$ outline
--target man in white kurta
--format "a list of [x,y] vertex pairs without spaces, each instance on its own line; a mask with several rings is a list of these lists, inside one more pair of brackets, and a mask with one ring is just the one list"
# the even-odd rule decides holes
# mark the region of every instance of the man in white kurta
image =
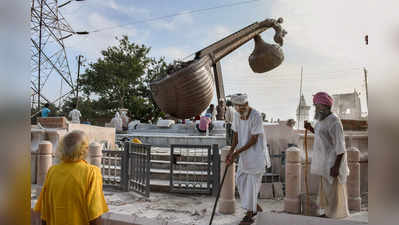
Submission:
[[234,133],[232,146],[228,158],[228,163],[230,163],[239,156],[238,169],[236,175],[236,183],[240,196],[242,206],[247,212],[240,224],[250,224],[254,222],[253,218],[257,213],[257,211],[262,211],[261,207],[257,204],[258,195],[260,188],[263,174],[264,174],[266,166],[270,167],[271,164],[266,141],[261,114],[256,110],[248,106],[247,94],[237,94],[232,96],[231,101],[236,107],[237,111],[233,118],[232,129]]
[[79,110],[77,108],[76,110],[76,105],[74,105],[74,108],[71,112],[70,110],[69,117],[73,120],[70,122],[74,123],[78,123],[79,125],[80,121],[80,117],[82,116]]
[[320,175],[321,179],[319,190],[319,200],[321,208],[325,208],[325,216],[332,218],[343,218],[349,216],[347,192],[346,187],[346,181],[349,174],[343,129],[341,121],[335,114],[331,112],[331,107],[333,103],[333,99],[325,92],[320,92],[313,96],[316,109],[315,117],[317,120],[314,129],[309,123],[305,122],[305,127],[314,133],[314,140],[312,156],[311,169],[312,174]]

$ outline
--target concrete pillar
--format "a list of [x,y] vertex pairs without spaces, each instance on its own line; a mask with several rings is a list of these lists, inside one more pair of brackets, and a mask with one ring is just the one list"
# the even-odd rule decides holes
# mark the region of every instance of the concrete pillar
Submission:
[[60,133],[59,135],[58,131],[54,130],[47,130],[46,132],[48,139],[52,144],[52,154],[54,158],[56,151],[56,149],[57,147],[61,137],[60,138]]
[[[235,211],[235,163],[233,163],[229,168],[225,178],[224,183],[221,190],[219,204],[219,212],[223,214],[233,214]],[[226,165],[226,158],[230,150],[230,146],[226,146],[221,149],[221,179],[223,177]]]
[[39,153],[38,158],[39,156],[38,165],[39,163],[38,170],[37,176],[38,174],[37,180],[37,184],[42,185],[43,185],[45,180],[48,169],[52,166],[52,146],[51,142],[47,141],[41,141],[39,145]]
[[291,147],[286,150],[286,166],[285,170],[286,184],[286,196],[284,200],[284,211],[286,212],[298,214],[300,213],[300,209],[301,177],[301,166],[300,149],[296,147]]
[[357,148],[353,147],[347,151],[347,153],[348,165],[350,170],[350,174],[347,179],[348,200],[348,204],[349,210],[360,211],[361,207],[360,186],[360,152]]
[[31,151],[36,152],[38,151],[38,146],[40,142],[44,139],[44,131],[42,130],[31,130]]
[[100,168],[101,168],[102,151],[101,146],[100,144],[96,142],[92,142],[89,146],[89,156],[90,164],[94,165]]

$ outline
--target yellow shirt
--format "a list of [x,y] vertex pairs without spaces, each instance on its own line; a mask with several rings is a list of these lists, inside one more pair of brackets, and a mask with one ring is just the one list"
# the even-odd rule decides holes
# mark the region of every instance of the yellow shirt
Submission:
[[85,161],[81,160],[82,161],[69,163],[63,162],[57,165],[52,166],[48,171],[44,185],[34,209],[36,211],[40,211],[41,215],[41,219],[46,221],[48,225],[88,225],[90,221],[96,219],[108,210],[105,200],[102,187],[102,176],[99,168],[89,164]]

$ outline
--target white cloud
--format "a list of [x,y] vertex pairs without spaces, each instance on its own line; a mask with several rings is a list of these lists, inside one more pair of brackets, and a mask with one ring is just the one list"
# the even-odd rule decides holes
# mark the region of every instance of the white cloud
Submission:
[[157,49],[157,50],[152,53],[154,53],[160,56],[164,56],[167,61],[169,62],[173,62],[173,60],[177,60],[180,59],[180,60],[189,55],[190,53],[184,49],[179,47],[175,47],[171,46],[172,47],[161,48],[163,49]]
[[[172,31],[182,27],[190,27],[187,25],[191,25],[194,21],[193,18],[191,14],[184,14],[186,12],[181,12],[182,14],[174,17],[156,20],[151,21],[149,22],[150,26],[156,29],[166,30],[168,31]],[[184,29],[188,29],[190,28],[186,28]]]
[[123,35],[127,35],[132,40],[134,37],[134,42],[142,42],[148,35],[148,33],[140,33],[139,37],[138,32],[135,28],[129,27],[116,27],[120,22],[96,13],[90,13],[84,17],[75,17],[71,20],[71,24],[76,24],[81,23],[85,24],[85,30],[94,30],[100,27],[114,27],[114,29],[105,30],[100,32],[92,32],[86,36],[75,36],[71,38],[65,40],[66,45],[77,51],[81,52],[89,59],[94,60],[100,57],[100,51],[103,50],[112,45],[116,45],[118,42],[114,37],[120,37]]
[[106,1],[99,1],[101,6],[102,6],[106,8],[110,8],[119,12],[120,13],[130,16],[135,17],[139,16],[143,16],[147,17],[150,15],[150,11],[148,9],[142,8],[138,8],[134,6],[131,4],[127,5],[118,3],[114,0],[108,0]]
[[218,24],[215,24],[206,30],[206,35],[204,39],[202,40],[201,41],[202,45],[205,47],[215,42],[220,40],[234,32],[232,31],[226,26]]

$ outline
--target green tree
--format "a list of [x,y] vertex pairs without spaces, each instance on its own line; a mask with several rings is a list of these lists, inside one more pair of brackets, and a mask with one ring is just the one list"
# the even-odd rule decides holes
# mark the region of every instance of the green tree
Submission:
[[138,45],[129,41],[127,36],[123,36],[119,41],[119,45],[109,47],[101,52],[103,57],[98,59],[97,62],[90,63],[79,81],[79,85],[89,100],[85,100],[79,103],[79,110],[85,102],[98,113],[91,116],[107,116],[111,118],[116,110],[122,108],[128,108],[131,119],[137,119],[146,122],[149,120],[154,121],[163,114],[153,100],[149,85],[158,75],[165,72],[168,65],[163,58],[157,60],[148,56],[151,49],[143,45]]

